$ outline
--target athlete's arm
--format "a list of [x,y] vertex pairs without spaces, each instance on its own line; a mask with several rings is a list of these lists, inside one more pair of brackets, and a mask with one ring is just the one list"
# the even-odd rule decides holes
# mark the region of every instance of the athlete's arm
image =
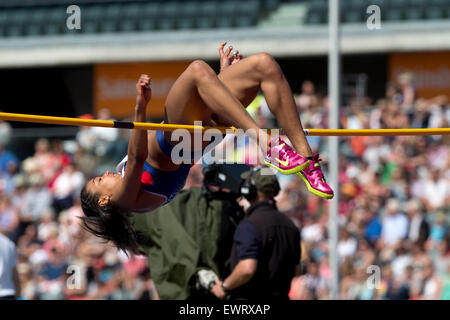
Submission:
[[[134,209],[140,193],[141,183],[141,176],[144,164],[148,155],[147,131],[145,130],[133,129],[130,138],[128,146],[128,157],[124,176],[122,182],[118,187],[117,193],[113,197],[113,201],[120,207],[126,210],[130,210]],[[148,75],[141,75],[136,85],[137,94],[134,120],[137,122],[146,122],[146,109],[152,95],[150,84],[151,80]]]

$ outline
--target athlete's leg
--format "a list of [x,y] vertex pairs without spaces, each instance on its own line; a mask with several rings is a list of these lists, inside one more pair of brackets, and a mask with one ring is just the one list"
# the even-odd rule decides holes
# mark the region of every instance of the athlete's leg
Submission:
[[297,152],[305,157],[311,157],[312,153],[311,149],[306,139],[296,108],[292,92],[288,83],[277,62],[268,53],[262,53],[250,56],[237,63],[230,66],[220,73],[218,77],[239,100],[245,101],[244,105],[247,106],[252,100],[248,101],[248,97],[256,93],[261,89],[268,104],[269,108],[274,115],[292,143],[294,148]]
[[[255,93],[261,88],[271,111],[273,112],[282,128],[283,128],[291,141],[296,151],[302,155],[311,159],[308,166],[301,171],[296,173],[305,181],[309,191],[321,197],[329,199],[333,197],[333,191],[326,182],[319,164],[320,160],[318,154],[312,156],[312,152],[304,134],[302,126],[298,115],[296,109],[291,90],[279,66],[271,56],[264,53],[255,55],[251,56],[235,64],[230,66],[219,75],[219,79],[225,84],[236,97],[242,101],[251,96],[249,92]],[[246,106],[250,101],[244,101]]]
[[[167,123],[192,124],[198,119],[209,125],[212,114],[220,114],[223,119],[229,123],[237,127],[256,134],[252,137],[258,139],[260,134],[263,139],[269,138],[258,126],[245,109],[239,99],[235,97],[231,91],[220,81],[214,71],[205,62],[197,60],[193,62],[176,81],[172,87],[167,97],[165,107]],[[262,142],[261,147],[264,149],[266,145]]]
[[[203,61],[194,61],[177,80],[171,89],[166,100],[166,114],[168,123],[192,123],[196,120],[208,121],[212,114],[219,115],[221,119],[242,129],[259,142],[260,149],[267,150],[267,142],[270,137],[266,132],[260,129],[245,109],[241,102],[250,102],[261,84],[266,88],[266,83],[261,79],[263,75],[271,76],[273,71],[266,72],[261,65],[264,61],[261,57],[265,55],[258,55],[251,59],[243,60],[234,66],[241,64],[247,65],[247,69],[258,66],[258,72],[254,72],[252,77],[241,73],[243,79],[239,84],[240,88],[233,93],[228,87],[235,77],[224,77],[221,81],[213,70]],[[308,166],[309,162],[306,158],[294,152],[281,139],[271,143],[271,152],[265,155],[265,163],[276,168],[284,174],[296,173]],[[287,133],[294,138],[292,124]]]

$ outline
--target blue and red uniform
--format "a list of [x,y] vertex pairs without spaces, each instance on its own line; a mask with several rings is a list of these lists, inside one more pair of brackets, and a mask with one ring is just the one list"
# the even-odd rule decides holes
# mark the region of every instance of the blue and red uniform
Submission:
[[[165,205],[173,199],[184,186],[192,164],[186,164],[182,163],[178,169],[173,171],[165,171],[159,170],[153,167],[147,162],[145,162],[141,178],[141,182],[145,191],[154,194],[165,197],[166,199],[163,205]],[[173,146],[164,139],[163,131],[157,131],[156,136],[158,144],[163,152],[170,158]],[[123,177],[125,173],[125,169],[128,157],[128,154],[119,164],[116,169]]]

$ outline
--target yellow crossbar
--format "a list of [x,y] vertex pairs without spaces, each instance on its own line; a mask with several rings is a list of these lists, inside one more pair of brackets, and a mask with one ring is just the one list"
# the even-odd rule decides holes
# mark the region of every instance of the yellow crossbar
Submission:
[[[214,126],[199,126],[191,125],[169,124],[134,122],[112,121],[83,119],[77,118],[48,116],[10,113],[0,112],[0,119],[12,121],[39,123],[76,126],[103,127],[130,129],[152,130],[173,131],[177,129],[185,129],[192,132],[201,129],[201,130],[216,129],[223,133],[234,133],[239,134],[241,131],[234,127]],[[350,129],[308,129],[304,130],[305,134],[311,136],[389,136],[412,135],[450,135],[450,128],[433,128],[429,129],[364,129],[360,130]]]

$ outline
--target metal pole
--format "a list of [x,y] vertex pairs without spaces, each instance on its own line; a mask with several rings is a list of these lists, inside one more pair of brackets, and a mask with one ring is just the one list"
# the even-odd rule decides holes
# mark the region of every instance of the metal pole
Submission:
[[[338,171],[339,166],[338,145],[338,137],[334,136],[329,137],[329,180],[330,184],[333,189],[335,194],[334,198],[330,201],[328,226],[329,242],[329,261],[331,273],[330,286],[330,298],[335,300],[339,299],[339,283],[337,247],[338,241],[338,212],[339,194]],[[328,73],[329,111],[329,129],[339,129],[339,115],[340,93],[339,82],[340,84],[340,64],[339,41],[339,0],[329,0],[329,18],[328,22],[329,30],[329,50]]]

